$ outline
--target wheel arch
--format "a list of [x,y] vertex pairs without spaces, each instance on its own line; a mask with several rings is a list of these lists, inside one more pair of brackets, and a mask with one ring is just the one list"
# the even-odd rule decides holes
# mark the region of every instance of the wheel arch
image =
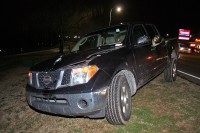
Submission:
[[137,80],[135,76],[134,70],[133,73],[130,68],[128,66],[124,66],[122,67],[121,65],[119,68],[118,66],[118,70],[117,68],[115,72],[112,77],[113,79],[114,77],[115,76],[119,74],[124,74],[127,80],[130,87],[131,92],[131,96],[135,94],[137,90],[137,85],[136,87]]
[[166,41],[167,48],[169,60],[171,61],[171,59],[174,59],[172,58],[177,59],[179,58],[178,47],[177,40],[174,38],[167,40]]

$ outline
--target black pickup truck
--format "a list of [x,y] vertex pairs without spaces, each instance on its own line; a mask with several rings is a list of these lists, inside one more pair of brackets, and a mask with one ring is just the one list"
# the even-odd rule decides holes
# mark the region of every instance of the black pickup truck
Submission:
[[70,52],[62,55],[39,63],[31,67],[28,76],[28,82],[26,88],[26,96],[28,104],[34,109],[45,112],[59,115],[70,116],[74,116],[94,118],[106,118],[110,124],[125,124],[130,118],[132,109],[131,98],[140,87],[144,85],[163,72],[165,81],[176,81],[176,63],[178,58],[178,54],[172,41],[171,40],[167,40],[161,36],[154,24],[136,23],[126,23],[117,25],[103,29],[87,34],[79,40]]

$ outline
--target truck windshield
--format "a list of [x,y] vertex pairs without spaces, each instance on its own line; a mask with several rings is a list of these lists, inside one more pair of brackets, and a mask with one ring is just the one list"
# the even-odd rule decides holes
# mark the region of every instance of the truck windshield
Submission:
[[123,45],[123,40],[124,42],[127,31],[127,25],[123,25],[119,26],[113,27],[110,28],[101,30],[85,36],[79,40],[77,44],[73,47],[72,52],[75,51],[80,51],[85,50],[92,49],[104,46],[114,45],[118,44],[118,46],[121,45]]

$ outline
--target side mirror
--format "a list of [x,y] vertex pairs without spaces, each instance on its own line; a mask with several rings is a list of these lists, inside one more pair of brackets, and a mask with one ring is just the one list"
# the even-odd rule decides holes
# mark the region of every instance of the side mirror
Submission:
[[149,38],[148,37],[144,35],[144,36],[138,38],[137,40],[137,44],[140,45],[145,44],[149,42]]
[[152,46],[154,47],[158,45],[163,42],[163,38],[161,36],[157,35],[152,39]]

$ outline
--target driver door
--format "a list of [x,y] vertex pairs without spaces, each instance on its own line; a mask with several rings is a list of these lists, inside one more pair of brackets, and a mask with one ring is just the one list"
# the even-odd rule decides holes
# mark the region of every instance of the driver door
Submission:
[[140,81],[142,85],[143,82],[145,82],[151,78],[153,73],[155,63],[156,59],[156,51],[152,50],[150,38],[148,37],[143,25],[135,25],[133,28],[132,33],[132,37],[131,42],[132,40],[132,45],[134,45],[134,47],[133,51],[136,63],[137,72],[136,72],[139,78],[139,83]]
[[[154,67],[156,68],[154,68],[156,72],[161,71],[165,68],[167,61],[167,49],[165,43],[165,41],[161,38],[160,42],[157,44],[159,45],[153,46],[153,44],[151,49],[156,53],[156,59],[155,59],[156,61]],[[155,26],[151,24],[146,24],[145,27],[149,36],[152,41],[153,39],[153,38],[157,36],[161,37]]]

